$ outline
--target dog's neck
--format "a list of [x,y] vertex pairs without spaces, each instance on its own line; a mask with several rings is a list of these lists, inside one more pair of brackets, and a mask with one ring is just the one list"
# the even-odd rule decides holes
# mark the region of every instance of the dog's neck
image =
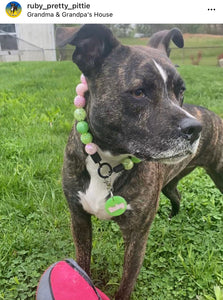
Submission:
[[77,132],[80,133],[80,140],[85,145],[84,150],[88,155],[86,159],[86,168],[90,176],[89,186],[85,192],[80,191],[79,196],[84,209],[90,213],[94,214],[103,218],[108,218],[121,215],[128,209],[128,205],[126,201],[123,197],[113,194],[114,190],[114,183],[121,173],[125,170],[131,170],[134,166],[134,164],[142,161],[133,156],[128,154],[114,156],[108,151],[102,151],[98,145],[92,142],[94,138],[89,130],[89,123],[86,121],[87,117],[85,93],[88,91],[88,84],[83,74],[81,77],[81,83],[77,85],[76,89],[77,95],[74,100],[76,108],[74,115],[77,122],[76,127]]
[[132,156],[130,154],[126,154],[114,155],[109,151],[104,151],[99,148],[99,145],[98,148],[98,152],[102,159],[102,161],[108,162],[112,167],[114,167],[122,162],[124,159],[130,157],[128,156]]
[[[86,102],[85,93],[88,92],[88,85],[85,77],[82,73],[81,78],[81,83],[77,85],[76,89],[77,95],[74,100],[74,103],[76,107],[74,114],[76,120],[78,121],[76,125],[76,129],[80,134],[81,143],[85,144],[85,152],[92,157],[93,161],[98,165],[98,174],[103,178],[108,178],[113,172],[117,173],[124,170],[128,170],[133,169],[134,163],[138,163],[142,160],[137,159],[137,158],[127,154],[118,156],[115,159],[109,152],[101,151],[97,144],[93,143],[93,137],[91,132],[89,132],[90,127],[88,122],[85,120],[88,120],[88,115],[89,107],[86,112]],[[107,168],[107,177],[101,176],[102,165]],[[114,167],[105,159],[111,160],[112,163],[117,161],[120,163]],[[104,157],[106,162],[102,163]],[[123,157],[120,162],[119,157]],[[99,152],[103,155],[103,158],[101,156]]]

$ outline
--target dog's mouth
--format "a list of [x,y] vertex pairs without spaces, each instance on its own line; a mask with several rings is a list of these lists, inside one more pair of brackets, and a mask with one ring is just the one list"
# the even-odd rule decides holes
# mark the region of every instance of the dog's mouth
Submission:
[[150,156],[150,157],[142,155],[142,154],[137,153],[137,158],[141,158],[139,159],[149,161],[160,162],[166,164],[174,164],[178,163],[182,161],[188,157],[192,155],[194,155],[194,153],[190,151],[182,153],[180,153],[175,155],[167,156],[169,155],[165,156],[156,157]]
[[136,151],[134,155],[139,158],[144,160],[151,161],[155,161],[167,164],[175,164],[180,162],[190,156],[194,156],[196,154],[198,147],[200,138],[198,138],[193,144],[187,147],[184,144],[184,147],[177,145],[175,146],[177,147],[172,147],[168,150],[159,152],[155,151],[148,151],[151,153],[146,153],[147,151],[145,150],[141,152],[142,151]]
[[155,159],[153,160],[156,161],[166,164],[174,164],[179,163],[185,159],[189,156],[193,155],[194,153],[190,151],[186,152],[188,153],[173,155],[175,156],[166,157]]

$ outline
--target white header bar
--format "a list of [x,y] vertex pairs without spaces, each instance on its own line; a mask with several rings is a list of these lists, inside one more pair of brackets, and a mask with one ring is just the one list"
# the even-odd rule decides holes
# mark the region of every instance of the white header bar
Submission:
[[[180,24],[189,23],[201,24],[210,23],[214,24],[223,23],[223,1],[217,0],[186,0],[182,1],[176,0],[110,0],[86,0],[82,1],[58,0],[18,0],[14,1],[21,6],[21,13],[16,17],[17,11],[9,11],[9,3],[14,2],[7,0],[0,0],[0,23],[62,23],[66,24],[101,23],[108,23],[112,24],[119,23],[139,23],[143,24],[164,23]],[[7,14],[6,9],[7,4],[9,14]]]

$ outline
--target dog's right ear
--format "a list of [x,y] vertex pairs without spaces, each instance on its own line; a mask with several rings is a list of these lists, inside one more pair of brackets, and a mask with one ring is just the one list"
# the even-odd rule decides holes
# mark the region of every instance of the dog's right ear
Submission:
[[166,53],[169,58],[170,50],[169,46],[171,39],[177,47],[182,48],[184,47],[184,41],[183,36],[181,32],[178,28],[174,28],[170,30],[164,30],[156,33],[152,35],[149,41],[148,46],[153,47],[151,48],[156,48]]
[[119,42],[114,36],[110,29],[103,25],[97,24],[88,24],[81,27],[79,31],[72,36],[69,41],[69,44],[77,46],[74,52],[72,58],[74,63],[76,63],[80,70],[87,76],[94,70],[94,71],[99,68],[103,62],[104,58],[109,55],[112,50],[119,45]]

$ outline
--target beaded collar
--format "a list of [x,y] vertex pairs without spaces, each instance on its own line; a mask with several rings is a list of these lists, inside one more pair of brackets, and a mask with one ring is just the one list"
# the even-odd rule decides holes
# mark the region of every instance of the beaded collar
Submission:
[[111,175],[114,173],[118,173],[124,170],[131,170],[135,163],[141,162],[141,160],[133,156],[123,159],[121,163],[113,168],[110,164],[106,162],[102,162],[102,158],[100,156],[98,152],[98,147],[93,141],[93,137],[89,130],[89,126],[86,120],[87,115],[84,108],[86,104],[86,100],[84,95],[88,88],[87,82],[85,77],[82,73],[81,78],[81,83],[77,84],[76,91],[77,95],[74,100],[75,109],[74,116],[77,122],[76,127],[77,132],[80,133],[80,137],[81,141],[85,146],[85,152],[90,155],[93,160],[95,164],[98,164],[98,174],[104,181],[107,187],[110,198],[106,201],[105,205],[105,209],[107,213],[111,216],[118,216],[122,214],[126,211],[127,207],[127,202],[123,197],[119,196],[114,196],[111,185]]

